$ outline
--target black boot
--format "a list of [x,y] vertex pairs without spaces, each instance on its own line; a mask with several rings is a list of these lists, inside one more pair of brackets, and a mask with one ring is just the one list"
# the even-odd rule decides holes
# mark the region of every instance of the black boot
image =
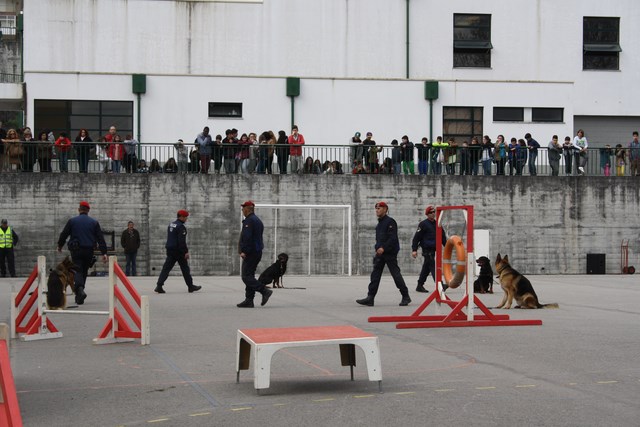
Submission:
[[426,293],[430,292],[428,290],[424,288],[424,285],[418,285],[416,288],[416,292]]
[[83,304],[87,296],[85,292],[83,287],[77,287],[76,289],[75,296],[75,300],[76,304],[81,305]]
[[273,293],[273,291],[265,288],[262,293],[262,297],[261,306],[263,306],[266,304]]
[[374,298],[371,296],[367,296],[366,298],[357,300],[356,301],[358,304],[368,306],[374,306]]
[[201,289],[202,287],[203,286],[194,285],[190,285],[192,286],[188,286],[188,292],[191,293],[192,293]]
[[254,304],[252,300],[246,299],[244,301],[238,304],[237,303],[237,307],[244,308],[253,308],[254,306]]
[[155,289],[154,288],[154,292],[159,293],[157,294],[162,294],[167,293],[164,290],[162,285],[157,285]]
[[399,306],[407,306],[411,301],[410,297],[407,294],[406,296],[402,296],[402,299],[400,303],[399,302]]

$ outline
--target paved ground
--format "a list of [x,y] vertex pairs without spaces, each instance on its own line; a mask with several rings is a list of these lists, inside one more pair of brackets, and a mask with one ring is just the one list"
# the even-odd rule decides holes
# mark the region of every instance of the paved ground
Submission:
[[[360,307],[353,301],[366,295],[367,277],[288,277],[286,285],[306,288],[277,290],[267,306],[240,310],[234,305],[243,299],[243,288],[238,277],[199,277],[195,282],[204,286],[201,292],[189,295],[181,279],[171,276],[164,295],[153,294],[154,278],[133,278],[134,285],[151,298],[151,346],[134,343],[97,346],[91,344],[106,319],[102,316],[57,316],[53,322],[66,335],[59,339],[34,342],[12,341],[11,360],[25,426],[134,426],[147,425],[180,426],[275,425],[282,426],[319,425],[416,426],[420,425],[535,426],[638,426],[640,414],[640,306],[640,284],[637,276],[531,276],[541,302],[558,302],[561,308],[531,311],[509,310],[511,318],[542,319],[543,326],[421,329],[398,330],[391,323],[367,323],[368,315],[410,314],[426,296],[412,292],[413,303],[408,307],[398,307],[400,296],[386,273],[374,308]],[[349,381],[349,369],[341,367],[336,347],[293,348],[278,352],[273,358],[271,388],[257,395],[253,388],[252,371],[242,371],[239,385],[235,381],[235,341],[238,328],[338,325],[352,324],[380,336],[384,393],[378,393],[377,384],[368,381],[363,357],[359,350],[355,382]],[[105,310],[107,306],[106,278],[90,278],[84,310]],[[0,321],[8,323],[10,284],[20,286],[24,279],[0,280]],[[497,305],[499,294],[480,296],[487,305]],[[463,292],[454,289],[449,296],[459,300]],[[415,283],[415,277],[407,277],[407,283]]]

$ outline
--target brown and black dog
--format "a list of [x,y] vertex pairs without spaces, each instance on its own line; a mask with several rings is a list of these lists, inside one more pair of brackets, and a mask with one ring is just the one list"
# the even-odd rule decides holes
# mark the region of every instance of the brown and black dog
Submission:
[[66,288],[70,287],[73,293],[75,289],[74,277],[75,273],[74,269],[74,265],[69,256],[67,256],[61,263],[57,265],[55,269],[50,272],[47,284],[48,289],[47,294],[47,305],[49,309],[62,309],[66,308]]
[[286,272],[288,259],[288,254],[284,253],[280,253],[278,256],[276,261],[270,266],[259,276],[258,281],[265,285],[273,284],[273,288],[283,288],[283,276]]
[[535,309],[542,308],[558,308],[558,303],[546,304],[541,305],[530,281],[523,275],[511,267],[507,254],[503,257],[498,253],[495,263],[496,271],[499,278],[501,286],[505,293],[501,303],[495,308],[501,308],[510,309],[514,299],[514,297],[518,305],[513,308]]

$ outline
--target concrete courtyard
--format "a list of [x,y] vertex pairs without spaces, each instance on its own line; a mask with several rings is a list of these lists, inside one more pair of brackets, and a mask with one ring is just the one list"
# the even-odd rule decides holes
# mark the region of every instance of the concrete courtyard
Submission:
[[[105,316],[50,316],[64,336],[60,339],[31,342],[12,340],[10,353],[22,416],[26,426],[234,426],[247,425],[292,426],[358,425],[379,426],[469,425],[478,426],[637,426],[640,415],[640,327],[640,285],[637,276],[608,275],[529,276],[542,303],[557,302],[561,308],[538,310],[493,310],[516,319],[542,319],[543,326],[478,327],[399,330],[394,323],[367,323],[368,316],[409,315],[428,295],[411,292],[413,304],[399,308],[400,296],[386,271],[374,307],[359,307],[354,300],[365,296],[368,277],[327,277],[285,276],[285,289],[276,289],[267,306],[241,310],[234,305],[243,299],[243,285],[238,277],[195,277],[195,283],[204,286],[201,292],[188,294],[181,277],[171,276],[165,287],[166,295],[153,294],[155,277],[131,278],[141,294],[150,296],[151,346],[142,346],[137,342],[97,346],[91,342],[105,323]],[[382,392],[368,379],[363,355],[358,348],[354,382],[350,381],[349,367],[341,367],[337,345],[283,349],[272,358],[271,387],[258,395],[253,387],[253,368],[240,374],[240,384],[236,384],[235,360],[237,328],[353,325],[379,336],[382,361]],[[82,310],[105,310],[108,306],[106,277],[90,277],[87,287],[88,298]],[[11,287],[19,288],[25,279],[1,279],[0,284],[0,321],[8,323]],[[501,299],[501,289],[494,294],[479,295],[484,304],[495,307]],[[464,293],[458,289],[447,292],[453,300],[459,300]],[[416,277],[405,277],[412,292]],[[439,312],[446,314],[450,309],[442,305]],[[431,305],[425,314],[437,313]]]

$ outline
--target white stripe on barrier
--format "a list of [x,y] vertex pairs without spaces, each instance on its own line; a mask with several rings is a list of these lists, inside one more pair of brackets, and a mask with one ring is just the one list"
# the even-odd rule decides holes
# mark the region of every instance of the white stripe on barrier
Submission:
[[42,311],[45,313],[67,314],[71,314],[92,315],[108,315],[111,313],[108,311],[94,311],[72,310],[54,310],[46,309]]

